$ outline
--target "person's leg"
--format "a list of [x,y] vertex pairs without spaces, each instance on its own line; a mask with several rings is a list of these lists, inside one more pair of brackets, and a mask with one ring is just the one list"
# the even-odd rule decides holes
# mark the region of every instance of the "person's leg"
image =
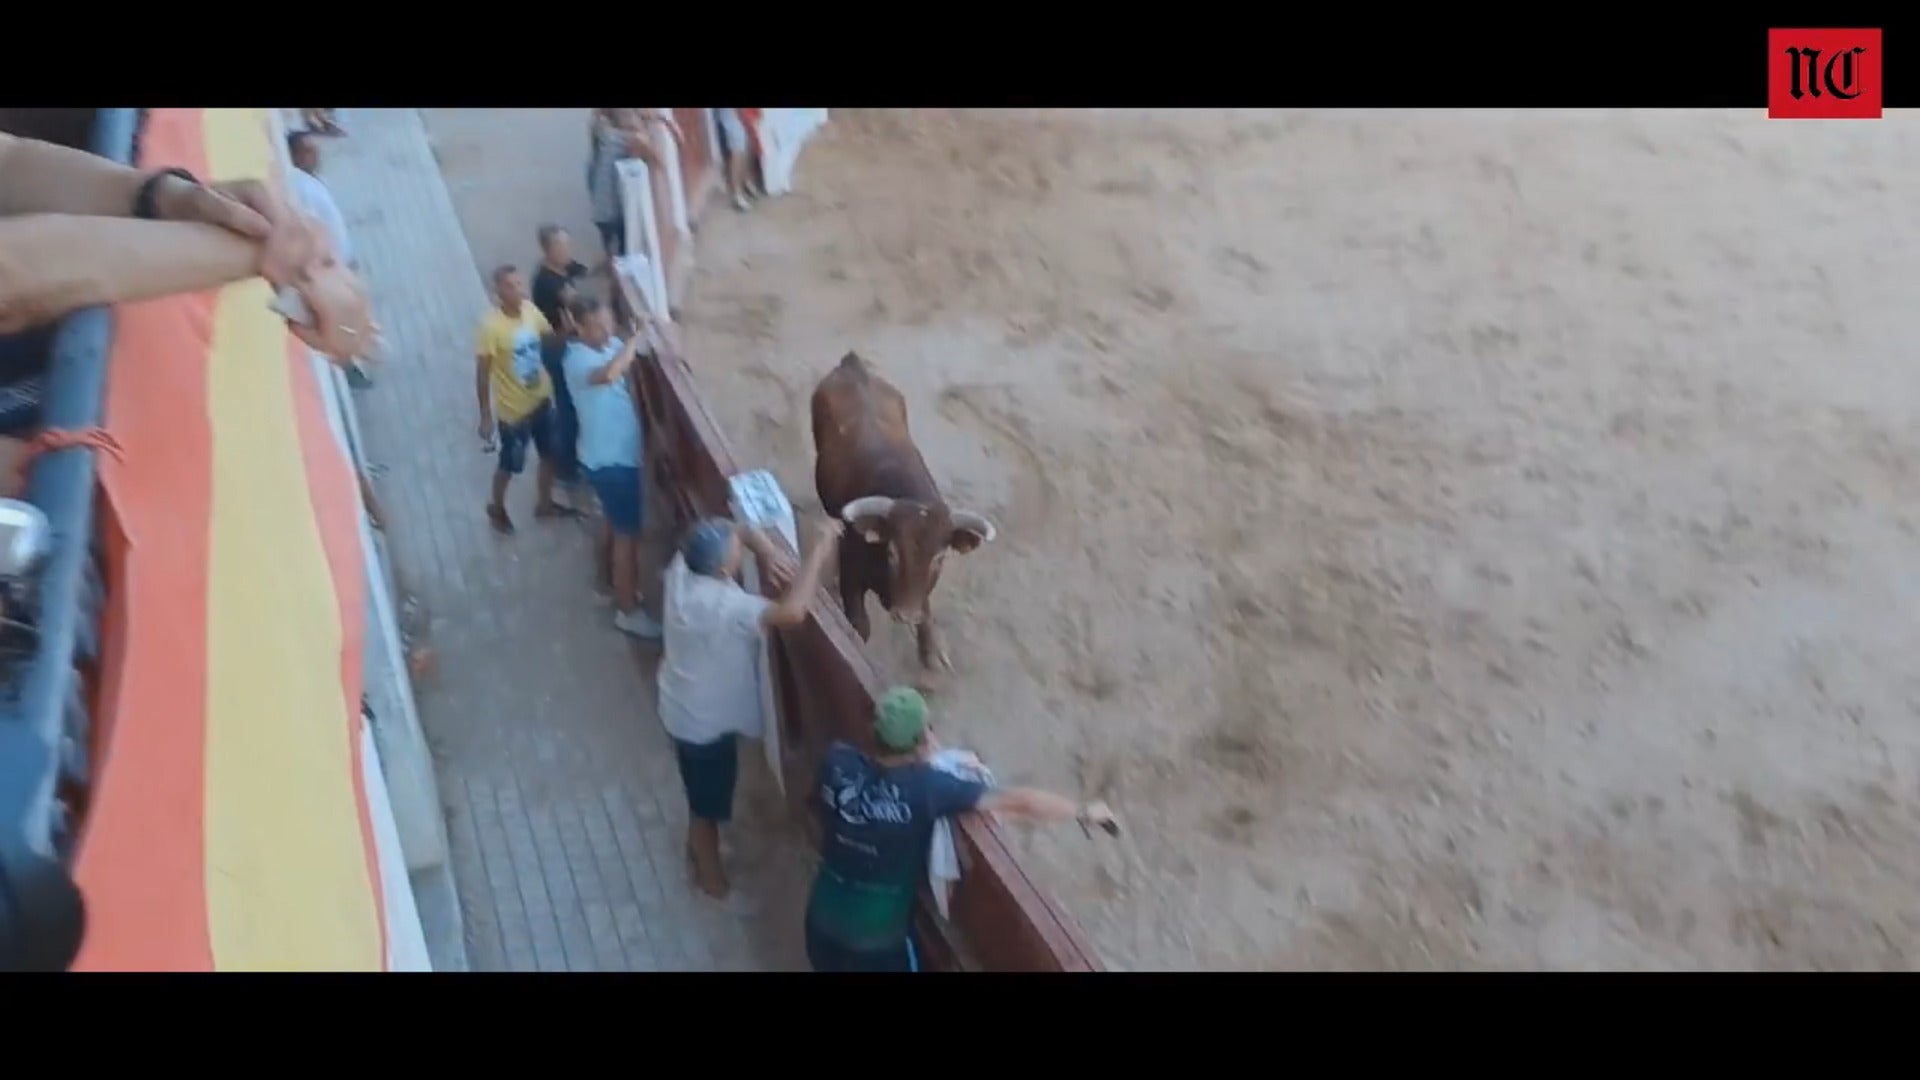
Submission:
[[730,887],[721,862],[719,845],[720,827],[730,819],[738,768],[736,738],[730,734],[711,743],[694,745],[676,740],[676,750],[689,807],[689,823],[686,847],[696,886],[704,893],[717,899],[726,897]]
[[580,511],[557,503],[553,497],[556,474],[556,456],[554,436],[556,410],[552,402],[548,401],[540,406],[527,421],[528,440],[539,457],[539,464],[536,474],[536,500],[535,517],[540,518],[577,518],[582,516]]
[[487,512],[495,531],[510,535],[515,529],[505,506],[505,497],[511,478],[521,472],[524,468],[529,431],[523,423],[501,424],[497,427],[498,453],[496,469],[492,483],[491,499]]
[[603,513],[608,537],[606,575],[619,610],[630,616],[641,609],[638,586],[639,538],[643,527],[641,477],[638,468],[617,466],[592,470],[588,475]]
[[748,180],[751,163],[751,141],[743,118],[738,109],[722,109],[717,112],[725,146],[725,177],[730,200],[737,210],[745,211],[751,207],[748,201]]
[[577,454],[577,441],[579,432],[577,408],[566,380],[561,362],[564,343],[557,343],[561,346],[551,351],[543,360],[553,387],[555,413],[554,417],[552,454],[555,465],[555,476],[559,484],[571,492],[582,480]]
[[747,197],[749,173],[751,166],[751,156],[745,151],[729,155],[727,163],[727,178],[733,206],[738,210],[745,211],[751,208]]
[[624,254],[625,225],[621,219],[596,223],[606,256],[606,265],[610,268],[613,259]]

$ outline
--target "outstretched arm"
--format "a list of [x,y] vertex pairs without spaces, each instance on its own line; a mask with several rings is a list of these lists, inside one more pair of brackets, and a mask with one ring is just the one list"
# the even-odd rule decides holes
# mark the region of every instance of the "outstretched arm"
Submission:
[[194,223],[42,213],[0,220],[0,334],[47,324],[81,308],[140,300],[215,287],[254,276],[261,260],[261,244],[222,228]]
[[1104,803],[1097,802],[1085,804],[1056,793],[1030,788],[1011,787],[992,790],[983,795],[977,806],[979,810],[1016,820],[1047,824],[1078,820],[1083,823],[1114,831],[1114,817]]
[[769,627],[785,628],[797,625],[803,621],[818,589],[826,560],[836,549],[842,525],[837,519],[830,519],[820,525],[812,548],[807,554],[798,573],[776,602],[768,607],[763,617],[763,624]]
[[0,134],[0,218],[34,214],[67,214],[87,216],[130,216],[139,190],[146,178],[140,171],[96,155],[39,140]]

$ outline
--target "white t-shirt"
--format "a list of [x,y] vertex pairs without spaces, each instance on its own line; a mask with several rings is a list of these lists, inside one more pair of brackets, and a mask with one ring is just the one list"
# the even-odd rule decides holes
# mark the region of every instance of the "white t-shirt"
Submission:
[[677,553],[664,574],[663,622],[663,656],[658,671],[659,712],[666,731],[677,740],[698,744],[710,743],[731,732],[755,738],[762,737],[762,697],[758,679],[763,646],[762,618],[773,602],[744,590],[733,582],[691,572]]
[[327,230],[339,262],[350,267],[354,264],[354,254],[343,216],[326,185],[317,177],[296,167],[288,170],[290,188],[301,209],[319,221]]

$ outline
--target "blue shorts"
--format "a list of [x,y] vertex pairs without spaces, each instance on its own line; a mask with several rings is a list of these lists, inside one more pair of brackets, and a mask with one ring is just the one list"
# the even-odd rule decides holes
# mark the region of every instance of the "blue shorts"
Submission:
[[510,475],[518,475],[524,470],[529,443],[542,459],[550,457],[552,444],[553,409],[550,401],[545,401],[531,414],[512,424],[498,424],[498,471]]
[[639,468],[615,466],[588,470],[588,476],[609,526],[616,536],[637,536],[642,531],[643,505]]

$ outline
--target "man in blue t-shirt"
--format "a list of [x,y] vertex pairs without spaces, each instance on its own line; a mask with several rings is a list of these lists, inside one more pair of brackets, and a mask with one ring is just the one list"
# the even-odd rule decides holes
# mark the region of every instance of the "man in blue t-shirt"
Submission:
[[615,626],[641,638],[659,639],[662,629],[641,608],[638,590],[638,544],[643,522],[642,462],[642,432],[628,376],[636,356],[638,333],[624,341],[613,335],[610,314],[598,299],[584,295],[573,300],[570,311],[578,337],[567,345],[560,363],[578,421],[577,459],[600,502],[604,517],[599,549],[616,604]]
[[822,829],[821,862],[809,899],[804,927],[808,960],[815,971],[916,971],[919,963],[911,940],[911,911],[919,883],[925,879],[934,826],[940,820],[972,809],[1035,822],[1079,821],[1113,831],[1113,817],[1103,803],[1081,804],[1058,794],[1027,788],[991,788],[931,766],[926,759],[935,747],[927,725],[927,704],[918,691],[895,686],[876,702],[874,732],[881,753],[871,757],[845,741],[829,746],[816,783]]

